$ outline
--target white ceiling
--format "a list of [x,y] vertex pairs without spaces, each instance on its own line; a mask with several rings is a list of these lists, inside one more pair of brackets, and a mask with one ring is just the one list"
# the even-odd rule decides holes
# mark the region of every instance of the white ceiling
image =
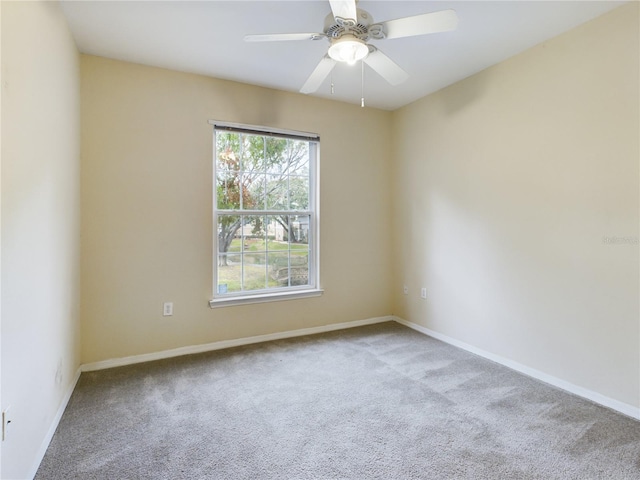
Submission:
[[[62,1],[62,7],[79,50],[84,53],[290,91],[298,92],[330,45],[325,40],[311,41],[247,43],[242,40],[245,34],[271,33],[322,32],[325,17],[330,11],[329,2],[312,0],[267,1]],[[410,74],[409,80],[396,87],[391,86],[365,65],[365,96],[367,106],[393,110],[473,74],[589,20],[626,2],[616,1],[421,1],[361,0],[357,6],[368,11],[376,22],[451,8],[456,10],[460,21],[456,31],[415,37],[370,41]],[[330,90],[330,77],[314,95],[359,104],[361,95],[361,71],[359,65],[351,66],[340,64],[333,71],[334,95]]]

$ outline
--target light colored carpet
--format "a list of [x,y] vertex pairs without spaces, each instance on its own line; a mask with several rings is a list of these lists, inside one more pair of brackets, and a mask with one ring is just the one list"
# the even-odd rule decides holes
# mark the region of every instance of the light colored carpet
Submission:
[[36,479],[410,479],[640,479],[640,422],[634,420],[391,322],[377,325],[226,350],[83,374],[38,472]]

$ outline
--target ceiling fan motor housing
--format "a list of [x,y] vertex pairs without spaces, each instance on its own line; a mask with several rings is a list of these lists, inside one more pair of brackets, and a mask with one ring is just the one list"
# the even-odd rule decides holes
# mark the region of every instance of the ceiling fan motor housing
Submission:
[[339,17],[334,17],[331,13],[325,18],[324,33],[331,40],[335,40],[340,38],[344,35],[351,35],[365,42],[371,38],[376,39],[383,39],[385,35],[381,24],[373,24],[373,17],[366,11],[361,9],[357,9],[357,20],[355,23],[349,19],[343,19]]

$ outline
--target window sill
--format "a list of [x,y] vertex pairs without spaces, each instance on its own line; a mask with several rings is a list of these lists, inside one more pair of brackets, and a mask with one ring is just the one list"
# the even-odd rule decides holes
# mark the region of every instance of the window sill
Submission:
[[290,292],[284,292],[237,297],[227,298],[216,298],[209,301],[210,308],[215,308],[240,305],[271,302],[293,300],[315,297],[321,296],[325,291],[321,289],[309,289]]

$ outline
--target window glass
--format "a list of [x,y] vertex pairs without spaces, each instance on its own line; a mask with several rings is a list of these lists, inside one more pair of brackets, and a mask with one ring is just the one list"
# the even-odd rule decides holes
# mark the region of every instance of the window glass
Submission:
[[288,138],[263,132],[229,131],[228,127],[224,130],[214,128],[215,138],[214,170],[216,190],[214,197],[215,238],[217,259],[214,263],[214,300],[317,288],[316,241],[317,229],[315,177],[317,141],[294,137]]

